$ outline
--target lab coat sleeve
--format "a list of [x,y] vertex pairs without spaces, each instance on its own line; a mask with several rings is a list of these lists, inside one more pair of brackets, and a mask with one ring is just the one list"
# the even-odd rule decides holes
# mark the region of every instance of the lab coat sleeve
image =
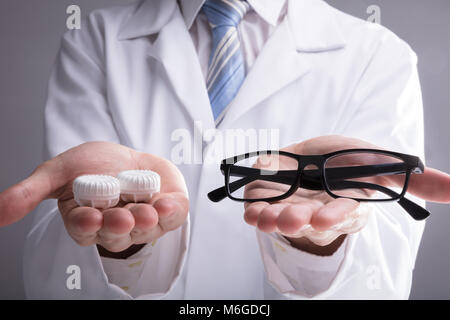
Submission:
[[[272,286],[286,298],[300,299],[305,298],[330,299],[405,299],[409,296],[414,265],[425,222],[414,221],[395,201],[381,204],[370,204],[373,208],[366,225],[360,232],[349,235],[338,251],[332,257],[311,257],[302,252],[296,251],[286,243],[267,235],[258,235],[268,279]],[[421,91],[417,69],[417,57],[408,45],[390,32],[385,30],[380,42],[360,78],[333,133],[362,139],[385,149],[398,151],[424,157],[423,116]],[[420,205],[425,205],[422,201],[408,194],[408,198]],[[310,271],[317,266],[316,272]]]
[[[421,89],[417,66],[417,57],[414,51],[404,42],[387,30],[377,51],[362,78],[350,102],[350,110],[354,108],[354,113],[348,117],[348,121],[343,120],[342,125],[346,124],[338,133],[370,142],[382,148],[415,155],[425,160],[424,145],[423,107]],[[350,286],[354,286],[355,290],[363,296],[373,298],[396,299],[405,299],[409,297],[412,281],[412,275],[418,250],[426,221],[415,221],[395,202],[374,204],[376,209],[365,228],[359,233],[351,236],[343,265],[333,284],[334,296],[347,297]],[[407,198],[425,207],[425,202],[407,193]],[[354,277],[351,273],[359,275]]]
[[[107,141],[125,144],[120,138],[117,132],[114,120],[108,108],[107,75],[104,64],[104,29],[101,15],[93,13],[82,29],[69,31],[63,37],[60,50],[49,82],[45,116],[46,145],[47,157],[53,157],[68,149],[88,141]],[[83,248],[75,244],[67,233],[56,205],[56,201],[50,201],[37,210],[35,223],[27,238],[25,253],[24,273],[26,293],[29,298],[84,298],[132,298],[129,294],[113,282],[117,279],[117,270],[135,275],[134,268],[120,268],[127,261],[109,260],[105,269],[95,246]],[[170,290],[179,275],[187,248],[188,222],[183,227],[164,236],[156,246],[151,246],[151,255],[142,255],[141,260],[147,267],[140,273],[145,279],[139,288],[140,294],[146,294],[148,298],[161,298]],[[68,267],[73,265],[78,266],[81,273],[81,289],[68,289],[66,281],[70,275],[66,273]],[[127,278],[125,273],[118,278]],[[149,265],[152,272],[148,272]]]

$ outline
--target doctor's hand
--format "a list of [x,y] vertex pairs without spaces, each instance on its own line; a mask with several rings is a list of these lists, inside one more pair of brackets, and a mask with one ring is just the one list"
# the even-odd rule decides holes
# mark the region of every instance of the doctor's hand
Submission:
[[[188,212],[189,203],[184,178],[177,168],[169,161],[153,155],[139,152],[120,145],[106,142],[89,142],[73,148],[42,164],[26,179],[19,183],[0,193],[0,226],[4,226],[19,220],[29,213],[43,200],[52,198],[58,200],[58,206],[66,228],[71,237],[81,246],[88,246],[98,243],[101,254],[111,256],[110,252],[120,252],[130,248],[127,252],[133,253],[132,245],[141,245],[154,241],[166,233],[179,227],[185,222]],[[104,210],[87,207],[79,207],[74,199],[72,191],[72,181],[80,175],[91,174],[105,174],[115,176],[121,171],[132,169],[147,169],[157,172],[161,177],[161,192],[153,196],[150,203],[120,203],[116,207]]]
[[[353,218],[356,222],[349,233],[356,232],[364,226],[364,219],[371,209],[371,205],[366,203],[360,203],[354,200],[341,198],[335,199],[330,196],[324,191],[312,191],[299,188],[296,193],[286,199],[273,203],[262,202],[246,203],[245,208],[244,218],[247,223],[256,227],[260,230],[267,233],[278,232],[289,240],[293,246],[301,250],[319,255],[331,255],[338,248],[345,238],[345,233],[333,232],[337,226]],[[408,192],[425,200],[436,202],[450,202],[450,175],[431,168],[426,168],[424,173],[419,175],[411,175]],[[288,152],[304,155],[324,154],[345,149],[361,148],[380,149],[375,146],[366,142],[356,139],[339,136],[325,136],[308,140],[282,149]],[[246,186],[246,193],[252,192],[252,198],[266,198],[271,191],[263,188],[261,182],[252,189],[252,183]],[[305,230],[310,231],[311,237],[305,236]]]

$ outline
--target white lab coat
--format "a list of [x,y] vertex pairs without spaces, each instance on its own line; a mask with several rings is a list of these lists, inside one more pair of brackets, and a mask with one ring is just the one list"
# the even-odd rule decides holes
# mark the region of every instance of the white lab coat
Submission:
[[[423,156],[423,126],[421,93],[416,66],[416,56],[409,46],[385,28],[355,18],[338,11],[320,0],[289,0],[287,17],[276,29],[250,70],[242,87],[217,129],[220,134],[230,129],[279,129],[279,147],[319,136],[338,134],[362,139],[387,149]],[[46,137],[49,156],[53,156],[81,143],[94,140],[111,141],[171,159],[178,130],[183,129],[194,139],[201,132],[215,127],[204,80],[194,46],[175,0],[148,0],[139,5],[135,4],[95,11],[81,30],[66,33],[50,82],[46,116]],[[309,296],[296,289],[295,280],[285,272],[292,267],[279,259],[273,236],[259,233],[243,222],[243,204],[227,200],[215,205],[207,199],[207,192],[223,184],[223,177],[216,163],[177,163],[186,180],[190,199],[190,218],[183,227],[164,236],[158,243],[161,271],[153,292],[139,298],[301,298]],[[320,299],[373,298],[407,298],[411,287],[412,273],[424,223],[413,221],[395,202],[376,205],[365,229],[348,237],[344,250],[344,257],[330,286],[311,297]],[[123,290],[108,281],[95,246],[80,248],[67,234],[54,201],[46,201],[38,210],[35,224],[27,239],[24,264],[25,289],[29,298],[130,298]],[[68,290],[66,268],[71,265],[79,265],[82,275],[81,290]],[[200,144],[206,159],[220,147],[221,139],[206,139]],[[198,161],[194,150],[189,160]],[[233,154],[251,151],[233,149]],[[322,257],[314,265],[320,269]]]

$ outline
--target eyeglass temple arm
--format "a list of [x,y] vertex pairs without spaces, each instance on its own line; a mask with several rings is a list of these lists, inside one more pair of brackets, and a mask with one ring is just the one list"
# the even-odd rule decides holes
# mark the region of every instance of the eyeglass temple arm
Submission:
[[[396,198],[401,195],[390,189],[380,185],[370,183],[353,181],[348,181],[344,180],[342,181],[334,181],[331,186],[328,186],[334,190],[358,188],[356,189],[372,189],[384,193],[392,198]],[[405,197],[403,197],[398,200],[399,205],[403,207],[403,208],[413,219],[418,220],[423,220],[427,218],[431,214],[429,211],[415,203]]]
[[[370,189],[379,191],[393,198],[398,198],[400,195],[394,191],[383,186],[366,182],[352,181],[348,181],[343,179],[357,178],[369,176],[378,176],[394,174],[404,174],[406,170],[403,163],[393,163],[389,164],[381,164],[369,166],[350,167],[338,168],[326,168],[327,181],[332,190],[357,188],[360,189]],[[403,196],[398,202],[415,220],[424,220],[430,215],[429,211]],[[304,170],[305,175],[301,179],[301,187],[308,189],[308,185],[311,184],[311,179],[308,175],[316,176],[312,179],[320,179],[320,172],[317,170]],[[423,173],[419,166],[412,171],[416,173]],[[305,185],[302,185],[302,180]],[[332,188],[331,188],[330,183],[332,184]]]
[[[276,182],[291,185],[293,184],[292,177],[296,175],[297,170],[289,170],[273,171],[265,170],[263,176],[260,169],[237,166],[233,166],[230,170],[232,170],[232,176],[240,176],[245,178],[229,183],[230,192],[234,192],[245,185],[255,180],[262,180]],[[404,173],[405,168],[403,163],[385,164],[350,167],[328,168],[326,170],[327,178],[336,179],[346,179],[387,174]],[[300,187],[311,190],[324,190],[320,178],[321,174],[320,170],[314,169],[312,170],[303,170],[300,183]],[[208,193],[208,198],[214,202],[218,202],[224,199],[227,195],[225,185]]]

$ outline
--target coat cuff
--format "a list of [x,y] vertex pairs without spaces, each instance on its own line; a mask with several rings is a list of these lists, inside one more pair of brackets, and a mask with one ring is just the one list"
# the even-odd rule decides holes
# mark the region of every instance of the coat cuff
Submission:
[[302,251],[291,246],[288,240],[276,233],[267,234],[257,230],[257,237],[268,280],[273,287],[279,292],[287,297],[291,297],[291,294],[295,292],[297,297],[299,292],[304,298],[309,298],[327,289],[331,284],[337,273],[345,255],[345,250],[348,240],[348,236],[333,255],[329,256],[319,256]]
[[160,299],[167,295],[174,286],[181,274],[188,248],[189,232],[189,216],[182,227],[166,234],[161,238],[146,245],[136,253],[126,259],[116,259],[104,257],[100,257],[103,269],[107,276],[110,284],[119,287],[124,293],[132,298],[147,299]]

